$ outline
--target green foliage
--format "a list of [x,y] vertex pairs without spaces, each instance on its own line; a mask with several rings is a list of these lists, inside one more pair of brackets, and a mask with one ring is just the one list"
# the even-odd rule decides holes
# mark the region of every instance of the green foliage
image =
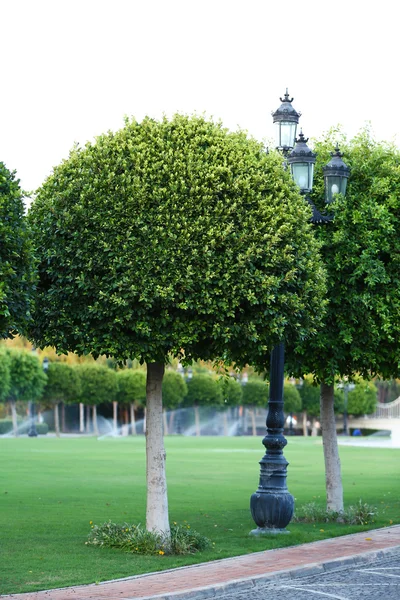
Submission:
[[186,383],[180,374],[171,370],[167,370],[164,375],[162,385],[162,400],[164,408],[173,409],[177,407],[184,399],[188,391]]
[[224,407],[229,406],[236,406],[241,404],[243,395],[242,386],[237,380],[230,376],[228,377],[221,377],[218,381],[219,385],[221,386],[223,399]]
[[26,226],[24,214],[23,194],[19,185],[19,181],[15,177],[15,172],[10,172],[2,162],[0,162],[0,310],[0,338],[12,337],[15,333],[23,328],[29,318],[30,308],[30,298],[33,290],[34,274],[32,247]]
[[187,382],[187,394],[185,399],[185,403],[187,406],[202,405],[217,406],[222,404],[223,400],[223,396],[221,386],[217,383],[219,382],[209,375],[198,374],[200,375],[194,375],[192,379]]
[[10,378],[9,357],[7,353],[4,348],[0,348],[0,402],[5,400],[8,395],[10,387]]
[[309,376],[305,376],[303,379],[303,384],[299,389],[299,393],[301,397],[302,405],[302,409],[307,412],[309,416],[316,417],[320,415],[320,386],[313,382],[313,378]]
[[35,354],[23,350],[19,350],[12,348],[7,348],[6,352],[9,358],[10,380],[10,388],[6,399],[12,401],[34,401],[41,398],[47,381],[47,377],[43,371],[41,363]]
[[342,512],[339,513],[331,510],[327,510],[314,502],[306,504],[299,509],[299,513],[294,515],[294,522],[313,523],[322,523],[339,522],[343,524],[354,525],[368,525],[373,523],[378,514],[377,508],[365,503],[360,499],[356,505],[350,506]]
[[59,402],[72,403],[77,402],[81,391],[81,381],[75,366],[73,367],[66,363],[58,362],[50,362],[47,371],[47,381],[43,396],[43,401],[49,401],[53,403],[61,403]]
[[8,433],[12,431],[13,427],[13,425],[12,420],[8,419],[4,419],[0,420],[0,435],[3,435]]
[[29,213],[39,261],[39,276],[35,312],[30,334],[38,346],[53,345],[60,352],[113,356],[121,363],[134,357],[144,362],[166,362],[169,355],[191,359],[215,359],[263,368],[273,345],[284,338],[292,343],[316,331],[323,309],[325,292],[323,271],[316,242],[308,221],[311,213],[282,164],[280,156],[265,153],[263,146],[242,132],[233,133],[201,117],[176,115],[169,122],[165,117],[160,123],[147,117],[140,123],[133,120],[118,132],[103,135],[83,149],[75,147],[68,157],[44,183]]
[[250,380],[242,387],[243,396],[242,400],[243,404],[253,406],[261,406],[265,407],[267,406],[269,391],[269,387],[267,383],[261,380],[253,379],[255,380]]
[[146,399],[146,375],[144,371],[129,369],[125,369],[117,372],[117,380],[118,386],[117,399],[120,404],[128,404],[133,403],[137,406],[144,406]]
[[[13,428],[12,420],[8,419],[2,419],[0,422],[0,436],[11,432]],[[40,435],[44,435],[48,433],[49,429],[47,423],[36,423],[35,425],[37,433]],[[18,429],[20,433],[27,433],[30,427],[30,423],[26,422],[25,428]]]
[[75,367],[80,378],[80,384],[81,388],[79,401],[86,405],[91,406],[114,401],[116,399],[118,391],[118,384],[116,372],[104,366],[99,365],[95,363],[83,363]]
[[[386,379],[400,375],[400,321],[398,317],[400,309],[400,219],[400,151],[394,145],[373,140],[369,131],[365,130],[348,143],[343,139],[340,147],[351,170],[346,197],[338,197],[330,208],[335,214],[334,222],[326,226],[315,227],[315,232],[322,245],[322,254],[328,275],[328,292],[329,304],[324,327],[314,336],[296,346],[287,347],[287,358],[291,371],[298,376],[304,373],[313,373],[317,380],[332,384],[336,376],[342,377],[358,374],[367,379],[372,375],[379,374]],[[325,140],[316,144],[315,148],[318,153],[316,169],[316,185],[311,199],[321,206],[323,195],[323,180],[321,167],[328,161],[329,152],[337,138],[337,133],[333,132]]]
[[284,405],[284,409],[286,413],[296,413],[302,409],[302,400],[298,389],[293,385],[289,383],[285,383],[284,386],[283,395]]
[[358,416],[359,415],[371,414],[375,412],[377,404],[377,390],[375,385],[371,382],[361,380],[356,383],[355,388],[348,393],[348,401],[347,412],[352,415]]
[[93,524],[86,544],[105,548],[106,547],[118,548],[136,554],[158,555],[171,554],[182,555],[195,553],[207,549],[211,544],[209,539],[195,531],[191,530],[190,525],[179,525],[174,522],[171,526],[171,533],[170,540],[167,545],[164,538],[161,534],[147,530],[140,525],[132,525],[125,523],[121,525],[115,524],[110,521],[98,526]]

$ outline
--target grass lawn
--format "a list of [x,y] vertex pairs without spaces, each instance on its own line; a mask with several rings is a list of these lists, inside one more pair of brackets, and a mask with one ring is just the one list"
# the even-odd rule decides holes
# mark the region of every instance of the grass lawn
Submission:
[[[85,545],[91,522],[99,524],[111,519],[116,522],[145,523],[145,441],[142,435],[136,438],[108,438],[101,440],[93,438],[0,438],[0,594],[23,592],[101,581],[296,544],[359,531],[364,528],[333,524],[290,524],[290,535],[255,538],[248,535],[254,525],[249,510],[249,497],[258,487],[259,461],[263,454],[260,437],[166,437],[170,521],[186,522],[216,543],[212,549],[194,556],[184,557],[131,555],[118,550],[94,548]],[[341,454],[346,506],[362,500],[378,507],[379,514],[370,529],[400,522],[400,449],[389,449],[341,447]],[[313,501],[325,505],[323,457],[321,439],[291,438],[284,453],[289,460],[288,486],[298,506]]]

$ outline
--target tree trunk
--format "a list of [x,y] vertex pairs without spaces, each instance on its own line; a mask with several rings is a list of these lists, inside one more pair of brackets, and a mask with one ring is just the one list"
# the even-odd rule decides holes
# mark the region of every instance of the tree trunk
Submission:
[[85,429],[84,416],[84,405],[83,403],[79,403],[79,423],[80,423],[79,427],[79,431],[80,433],[84,433]]
[[130,402],[130,411],[131,429],[131,433],[132,435],[136,435],[136,428],[135,413],[135,409],[133,401],[131,404]]
[[168,435],[169,434],[167,418],[167,414],[165,409],[163,409],[163,431],[164,435]]
[[18,425],[17,420],[16,403],[13,399],[12,401],[10,401],[12,419],[13,429],[13,435],[18,438]]
[[86,405],[86,433],[90,433],[91,429],[90,416],[90,405]]
[[343,492],[340,461],[338,448],[334,408],[334,388],[333,384],[330,385],[321,383],[321,395],[320,399],[321,421],[325,467],[326,493],[327,501],[327,510],[331,510],[337,512],[343,512]]
[[304,411],[302,413],[302,422],[303,432],[303,436],[307,437],[308,435],[307,417],[307,413],[308,412]]
[[115,436],[117,434],[118,426],[118,421],[117,417],[118,409],[118,403],[117,401],[113,401],[113,432]]
[[201,435],[200,420],[199,408],[195,403],[194,407],[195,417],[195,426],[196,436],[200,436]]
[[255,411],[254,407],[251,411],[249,411],[251,415],[252,429],[252,435],[255,436],[257,435],[256,424]]
[[57,437],[60,437],[60,431],[59,412],[59,403],[55,403],[54,406],[54,416],[55,432]]
[[63,403],[61,403],[61,430],[64,434],[66,431],[66,419],[65,408],[65,404]]
[[316,437],[318,436],[318,432],[317,419],[314,417],[313,416],[312,422],[312,426],[311,435],[312,437]]
[[92,413],[93,415],[93,427],[94,433],[97,437],[99,434],[97,418],[97,406],[95,405],[93,405]]
[[229,435],[228,422],[228,417],[226,409],[223,413],[223,422],[224,436],[228,436]]
[[147,493],[146,520],[146,529],[164,535],[167,541],[170,537],[170,529],[168,513],[168,502],[165,466],[166,456],[162,428],[163,424],[162,405],[162,382],[165,368],[163,363],[147,363],[146,402],[147,411],[146,420],[146,471]]
[[248,427],[248,411],[247,407],[244,407],[243,416],[243,434],[246,435],[247,435]]

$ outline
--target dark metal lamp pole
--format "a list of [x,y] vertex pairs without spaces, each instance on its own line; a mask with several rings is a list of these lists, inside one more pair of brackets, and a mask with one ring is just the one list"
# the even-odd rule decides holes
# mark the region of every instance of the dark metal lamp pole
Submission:
[[[286,529],[294,513],[294,499],[287,489],[286,480],[288,463],[282,454],[287,441],[283,435],[284,423],[283,385],[284,379],[284,342],[272,349],[270,367],[270,389],[266,424],[267,433],[262,442],[266,449],[266,453],[259,463],[261,467],[258,490],[251,497],[250,504],[251,514],[258,528],[251,531],[252,536],[273,533],[289,533]],[[296,140],[296,130],[300,115],[291,105],[293,98],[290,99],[287,89],[281,105],[272,115],[276,130],[276,149],[281,152],[290,166],[292,177],[311,206],[313,211],[311,222],[317,224],[331,222],[333,217],[319,212],[307,195],[312,191],[314,168],[316,156],[309,148],[302,132]],[[326,203],[332,202],[334,194],[345,194],[349,170],[343,161],[338,147],[335,154],[331,153],[332,159],[324,169],[324,175],[326,191]]]

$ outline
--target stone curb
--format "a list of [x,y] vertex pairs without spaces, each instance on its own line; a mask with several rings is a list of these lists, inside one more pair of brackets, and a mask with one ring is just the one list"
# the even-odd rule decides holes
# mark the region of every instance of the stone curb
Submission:
[[273,583],[282,580],[293,579],[326,573],[327,572],[352,566],[360,566],[368,564],[374,561],[374,560],[397,555],[400,550],[400,546],[396,546],[390,548],[358,554],[345,558],[340,558],[321,563],[311,563],[295,569],[290,569],[272,572],[268,574],[256,577],[252,576],[245,578],[234,580],[229,583],[198,588],[184,592],[180,592],[131,598],[124,598],[124,600],[205,600],[216,597],[223,598],[223,595],[241,591],[251,588],[256,588],[260,585],[270,582]]

